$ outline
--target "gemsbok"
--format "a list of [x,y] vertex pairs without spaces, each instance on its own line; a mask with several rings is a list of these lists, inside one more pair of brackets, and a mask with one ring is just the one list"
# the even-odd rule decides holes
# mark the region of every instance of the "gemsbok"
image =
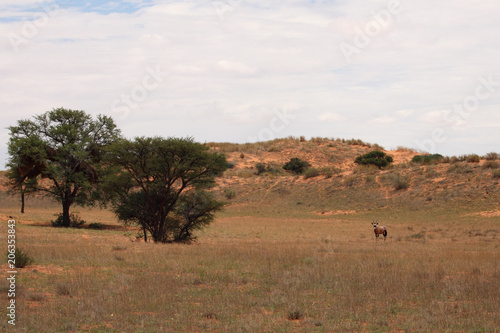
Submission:
[[385,226],[380,226],[379,227],[378,222],[373,221],[372,223],[374,230],[375,235],[378,241],[379,234],[383,234],[384,238],[384,242],[386,240],[387,234],[387,227]]

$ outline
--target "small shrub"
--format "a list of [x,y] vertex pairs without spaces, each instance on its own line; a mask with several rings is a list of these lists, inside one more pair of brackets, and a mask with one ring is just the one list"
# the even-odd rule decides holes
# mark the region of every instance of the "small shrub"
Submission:
[[320,171],[318,169],[314,168],[309,168],[305,170],[304,174],[304,178],[307,179],[316,177],[320,175]]
[[376,175],[366,175],[365,177],[365,181],[368,182],[374,182],[376,179]]
[[241,159],[244,159],[245,158],[245,154],[243,153],[241,153],[240,156]]
[[358,180],[358,177],[354,175],[347,177],[344,181],[344,185],[348,187],[351,187],[355,185]]
[[414,234],[410,235],[409,237],[413,239],[421,239],[425,238],[425,232],[421,231],[421,232]]
[[60,283],[56,285],[56,292],[58,295],[67,296],[71,295],[71,286],[67,283]]
[[104,224],[96,222],[92,223],[89,224],[89,229],[103,230],[102,229],[104,228]]
[[235,166],[233,163],[227,162],[226,163],[226,168],[229,169],[233,169]]
[[432,167],[428,167],[426,171],[425,172],[425,177],[428,178],[434,178],[438,176],[439,175],[437,171]]
[[414,153],[416,152],[415,149],[402,146],[398,146],[396,150],[396,151],[401,152],[409,152]]
[[404,190],[410,187],[410,179],[407,177],[402,176],[398,173],[394,176],[393,181],[393,185],[395,190]]
[[258,163],[255,165],[255,169],[258,170],[254,173],[257,175],[261,175],[265,173],[267,173],[275,175],[282,173],[283,173],[283,169],[281,168],[277,165],[269,164],[265,165],[262,163]]
[[493,173],[493,178],[500,178],[500,170],[495,170]]
[[443,160],[443,156],[439,154],[434,154],[430,155],[416,155],[412,158],[412,162],[426,165],[435,164],[436,164]]
[[372,147],[371,148],[381,151],[384,150],[384,147],[378,144],[374,144],[370,146]]
[[319,170],[321,174],[322,174],[326,177],[324,178],[329,178],[333,177],[334,174],[338,174],[343,171],[339,168],[333,167],[324,167]]
[[[23,268],[32,264],[33,260],[29,254],[21,250],[20,248],[16,247],[15,250],[15,259],[14,257],[15,263],[15,267],[18,268]],[[6,254],[9,255],[9,253]]]
[[483,157],[487,160],[490,161],[495,161],[499,159],[499,154],[494,152],[492,152],[487,154]]
[[[70,223],[69,227],[76,228],[80,227],[81,226],[86,222],[80,218],[79,216],[74,214],[70,214]],[[60,214],[56,214],[57,218],[56,219],[51,221],[52,226],[55,227],[64,227],[63,219],[63,215],[61,212]]]
[[366,154],[358,156],[355,160],[356,165],[357,164],[366,165],[374,165],[378,167],[379,169],[387,166],[392,163],[393,163],[393,158],[385,153],[381,151],[377,150],[375,150]]
[[302,174],[310,165],[307,161],[303,161],[298,158],[293,158],[283,166],[283,169],[289,171],[293,172],[297,174]]
[[284,172],[283,169],[278,166],[276,166],[269,164],[266,169],[266,172],[270,174],[276,175]]
[[370,165],[357,165],[353,170],[353,174],[359,174],[357,173],[364,174],[378,174],[380,171],[380,169],[376,166],[372,164],[368,164]]
[[112,249],[114,251],[124,251],[128,248],[126,247],[121,246],[115,245],[117,246],[113,246]]
[[225,189],[224,190],[224,194],[226,198],[226,199],[230,200],[235,198],[236,196],[236,192],[234,190],[227,188]]
[[298,320],[302,319],[304,315],[303,315],[302,311],[298,309],[293,309],[295,310],[289,310],[287,316],[288,320]]
[[217,317],[216,313],[212,312],[207,312],[203,314],[203,317],[207,319],[216,320],[217,318]]
[[306,140],[305,136],[300,136],[299,141],[302,142],[306,142]]
[[493,160],[488,160],[484,162],[483,167],[483,168],[490,169],[498,169],[500,166],[500,164],[497,162]]
[[449,168],[448,167],[448,172],[451,173],[451,172],[456,173],[462,174],[471,173],[473,172],[473,168],[465,162],[459,162],[461,163],[457,163],[451,164]]
[[470,163],[479,163],[480,161],[480,156],[476,154],[469,154],[471,155],[466,155],[466,161]]
[[266,172],[266,166],[262,163],[257,163],[255,166],[256,170],[257,170],[256,174],[259,175],[265,172]]

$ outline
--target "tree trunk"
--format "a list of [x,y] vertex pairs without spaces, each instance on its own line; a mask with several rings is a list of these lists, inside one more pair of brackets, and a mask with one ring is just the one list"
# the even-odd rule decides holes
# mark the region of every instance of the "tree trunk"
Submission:
[[147,231],[144,225],[143,226],[144,240],[147,244]]
[[21,199],[22,203],[21,208],[21,213],[24,214],[25,204],[25,195],[24,191],[21,191]]
[[66,198],[63,202],[63,222],[62,226],[65,227],[70,227],[70,211],[71,201],[67,199]]

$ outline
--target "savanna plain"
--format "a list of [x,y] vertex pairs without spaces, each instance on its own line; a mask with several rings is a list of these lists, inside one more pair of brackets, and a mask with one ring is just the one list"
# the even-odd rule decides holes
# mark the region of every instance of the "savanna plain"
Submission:
[[[17,245],[33,257],[33,264],[18,270],[16,332],[394,332],[495,332],[500,330],[500,225],[498,164],[482,158],[478,161],[457,160],[426,165],[410,162],[416,152],[403,148],[386,152],[394,157],[395,164],[383,170],[355,165],[352,161],[356,155],[373,149],[363,142],[327,139],[300,140],[291,138],[252,145],[212,144],[214,150],[224,151],[233,166],[218,181],[219,186],[212,190],[228,204],[211,225],[197,233],[197,240],[191,244],[158,244],[141,242],[138,227],[121,225],[110,211],[77,207],[72,211],[88,222],[81,228],[52,228],[49,222],[60,209],[56,203],[39,196],[27,197],[26,214],[20,214],[18,197],[1,192],[0,225],[5,245],[9,215],[16,220]],[[299,157],[310,162],[315,171],[293,176],[277,167],[292,157]],[[373,219],[388,227],[387,239],[376,239],[371,224]],[[4,278],[0,284],[0,298],[6,312],[8,284]],[[11,329],[5,317],[0,324],[3,330]],[[266,171],[256,172],[256,163],[266,165]],[[89,223],[101,225],[99,230],[88,228]]]

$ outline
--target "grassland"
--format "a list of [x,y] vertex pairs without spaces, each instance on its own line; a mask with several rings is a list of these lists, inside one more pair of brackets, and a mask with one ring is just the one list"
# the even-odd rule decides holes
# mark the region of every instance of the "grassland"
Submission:
[[[382,171],[350,165],[351,156],[370,148],[356,145],[351,153],[348,143],[316,140],[315,145],[297,140],[271,144],[265,149],[225,147],[236,167],[219,180],[220,186],[215,191],[229,204],[212,225],[198,234],[198,241],[190,245],[135,242],[136,229],[120,225],[107,210],[77,208],[77,213],[89,223],[98,222],[106,226],[104,230],[78,229],[56,229],[47,226],[59,207],[43,198],[28,198],[26,214],[20,215],[17,199],[0,194],[0,229],[6,234],[8,215],[17,219],[18,246],[31,254],[35,263],[18,271],[18,322],[15,329],[20,332],[400,332],[494,332],[500,329],[500,264],[498,178],[493,177],[494,169],[483,167],[482,163],[448,164],[425,166],[408,164],[412,151],[399,151],[397,166]],[[256,162],[276,163],[298,154],[310,159],[317,168],[328,166],[342,171],[308,179],[287,174],[264,174],[256,177],[252,168]],[[389,227],[388,239],[376,241],[370,223],[373,217]],[[6,304],[8,287],[5,280],[0,283],[0,299]],[[410,182],[406,189],[395,190],[402,177]],[[345,160],[337,149],[342,147],[350,155]],[[235,193],[226,198],[229,189]],[[7,328],[6,320],[0,326]]]

